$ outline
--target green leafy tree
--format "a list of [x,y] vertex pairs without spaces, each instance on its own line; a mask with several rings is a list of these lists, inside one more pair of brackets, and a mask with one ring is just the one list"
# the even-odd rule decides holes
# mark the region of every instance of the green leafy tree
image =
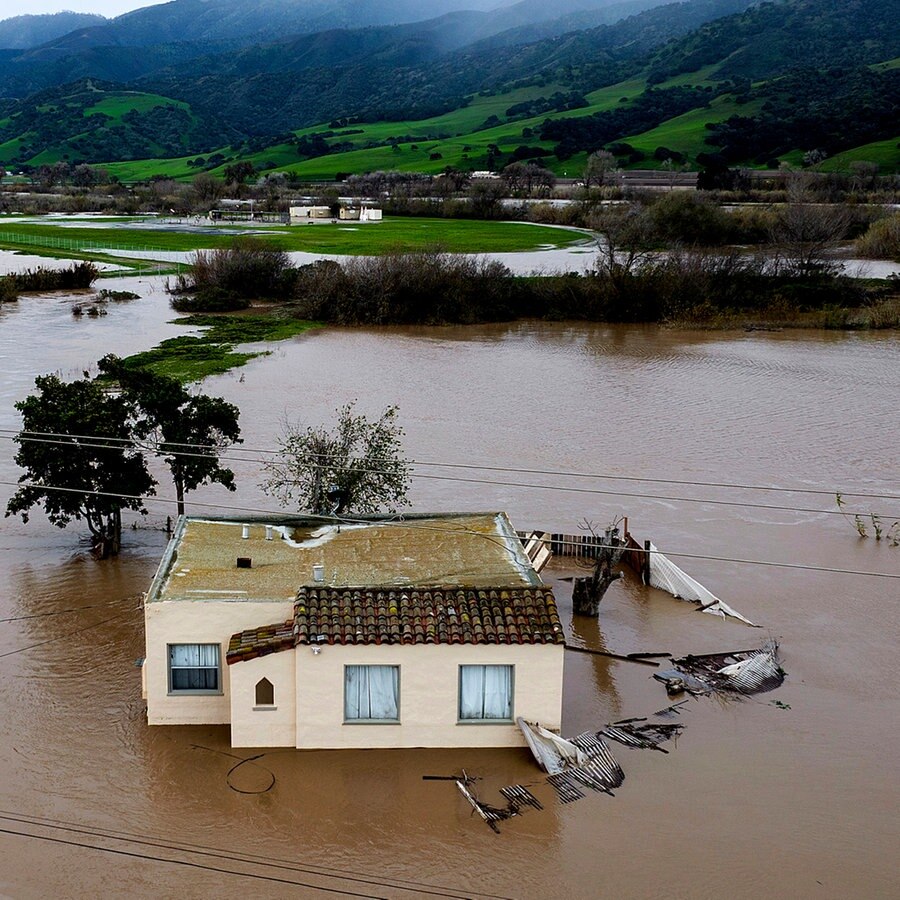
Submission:
[[256,170],[253,164],[248,161],[242,161],[226,166],[224,170],[224,178],[226,182],[243,183],[255,174]]
[[306,427],[286,423],[278,442],[280,456],[264,466],[267,476],[261,486],[265,492],[276,497],[283,506],[293,505],[318,515],[367,514],[396,511],[406,504],[410,481],[410,463],[402,454],[403,429],[396,423],[398,407],[389,405],[376,421],[354,411],[355,400],[337,411],[337,425],[331,430],[324,426]]
[[110,355],[99,361],[100,371],[117,380],[134,413],[132,424],[135,435],[148,442],[154,453],[163,459],[170,471],[175,486],[178,515],[185,513],[185,494],[205,484],[219,483],[231,491],[235,490],[234,472],[220,464],[219,455],[230,446],[241,441],[238,408],[222,399],[201,394],[193,395],[177,380],[142,369],[129,368],[117,357]]
[[123,508],[146,513],[141,497],[154,492],[155,481],[148,472],[144,455],[131,444],[131,403],[127,398],[110,396],[95,382],[86,378],[68,384],[54,375],[38,377],[35,382],[38,392],[15,404],[23,418],[23,429],[15,439],[19,446],[14,461],[26,471],[19,479],[21,486],[7,504],[6,516],[17,514],[27,523],[31,507],[41,504],[51,523],[64,528],[71,520],[85,521],[91,533],[94,552],[100,558],[118,554],[121,541],[121,515]]

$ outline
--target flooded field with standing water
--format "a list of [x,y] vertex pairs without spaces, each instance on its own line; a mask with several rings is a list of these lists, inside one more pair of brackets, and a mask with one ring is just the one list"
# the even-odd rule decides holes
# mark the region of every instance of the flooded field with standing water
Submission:
[[[900,791],[897,643],[900,626],[900,549],[857,536],[852,521],[835,514],[834,490],[847,494],[847,508],[900,519],[900,337],[895,333],[720,333],[582,324],[516,323],[462,328],[324,329],[272,346],[272,354],[204,383],[204,390],[240,405],[245,448],[272,449],[284,418],[320,423],[353,397],[368,414],[397,402],[410,456],[420,461],[498,467],[490,470],[420,467],[410,497],[416,511],[505,509],[517,527],[573,532],[584,517],[602,525],[624,513],[635,535],[679,556],[676,562],[763,629],[714,618],[630,579],[612,585],[596,621],[571,615],[571,568],[558,559],[543,575],[557,593],[569,643],[617,652],[701,653],[754,646],[777,637],[788,678],[781,690],[740,701],[692,699],[679,719],[686,729],[667,754],[613,747],[627,778],[614,797],[592,794],[565,807],[555,800],[526,750],[231,751],[226,727],[147,727],[135,660],[143,656],[141,599],[164,549],[166,505],[154,502],[115,561],[95,563],[75,526],[60,532],[35,511],[31,523],[0,519],[4,571],[0,596],[0,896],[205,898],[213,895],[415,897],[895,897]],[[72,296],[26,297],[0,308],[0,495],[5,506],[18,476],[10,434],[20,425],[12,404],[32,390],[34,375],[55,371],[74,378],[107,351],[127,355],[179,333],[160,281],[109,280],[104,287],[135,290],[143,299],[111,306],[102,320],[72,318]],[[648,666],[568,653],[562,733],[570,736],[617,719],[650,714],[670,702]],[[503,823],[498,837],[473,816],[451,782],[422,782],[422,775],[457,773],[476,774],[481,798],[499,804],[499,786],[528,783],[545,806]],[[277,508],[258,488],[259,464],[235,463],[238,493],[206,488],[187,500],[264,511]],[[173,494],[160,473],[160,497]]]

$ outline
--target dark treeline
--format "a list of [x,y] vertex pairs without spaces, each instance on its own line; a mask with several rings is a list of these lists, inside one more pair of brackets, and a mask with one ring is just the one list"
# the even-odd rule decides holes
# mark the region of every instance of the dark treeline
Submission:
[[[517,277],[503,264],[480,257],[436,250],[351,259],[341,264],[329,260],[291,269],[284,254],[251,244],[204,254],[194,279],[181,278],[174,306],[187,310],[223,310],[219,299],[227,295],[235,308],[248,306],[252,298],[278,302],[285,313],[298,318],[344,325],[469,324],[525,318],[627,322],[708,324],[739,315],[796,323],[809,313],[829,313],[819,324],[866,327],[896,326],[900,321],[900,305],[889,287],[871,287],[841,275],[839,264],[824,255],[821,242],[790,242],[791,236],[785,229],[781,253],[754,254],[706,248],[655,250],[643,239],[641,216],[618,216],[597,224],[604,236],[598,261],[590,273]],[[250,272],[266,269],[266,283],[234,277],[241,260]],[[799,214],[798,226],[811,235],[810,221]],[[827,228],[846,228],[846,222],[827,219]]]
[[721,316],[739,314],[793,316],[832,308],[849,311],[839,318],[842,327],[850,322],[848,312],[879,299],[855,281],[830,272],[804,277],[761,256],[688,250],[660,256],[647,256],[630,264],[600,265],[590,273],[517,278],[500,263],[436,252],[355,259],[344,265],[323,261],[299,271],[295,298],[287,304],[294,316],[343,325],[423,324],[468,324],[529,318],[627,323],[712,322]]

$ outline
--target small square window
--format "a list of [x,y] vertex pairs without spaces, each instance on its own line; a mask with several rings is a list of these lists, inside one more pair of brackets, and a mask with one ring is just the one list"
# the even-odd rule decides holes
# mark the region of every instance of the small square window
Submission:
[[220,649],[218,644],[171,644],[169,648],[169,693],[202,693],[217,694],[221,693],[220,663]]
[[459,683],[459,720],[475,722],[482,721],[513,721],[513,665],[464,665],[460,668]]

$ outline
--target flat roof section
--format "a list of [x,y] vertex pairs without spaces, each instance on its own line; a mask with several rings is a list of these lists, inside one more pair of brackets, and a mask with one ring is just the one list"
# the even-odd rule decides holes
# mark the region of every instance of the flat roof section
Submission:
[[[181,518],[146,602],[178,600],[295,600],[299,586],[317,583],[332,587],[384,586],[389,585],[488,587],[541,584],[505,512],[410,516],[398,521],[379,521],[325,525],[301,518],[231,519]],[[238,557],[251,560],[249,568],[238,567]]]

